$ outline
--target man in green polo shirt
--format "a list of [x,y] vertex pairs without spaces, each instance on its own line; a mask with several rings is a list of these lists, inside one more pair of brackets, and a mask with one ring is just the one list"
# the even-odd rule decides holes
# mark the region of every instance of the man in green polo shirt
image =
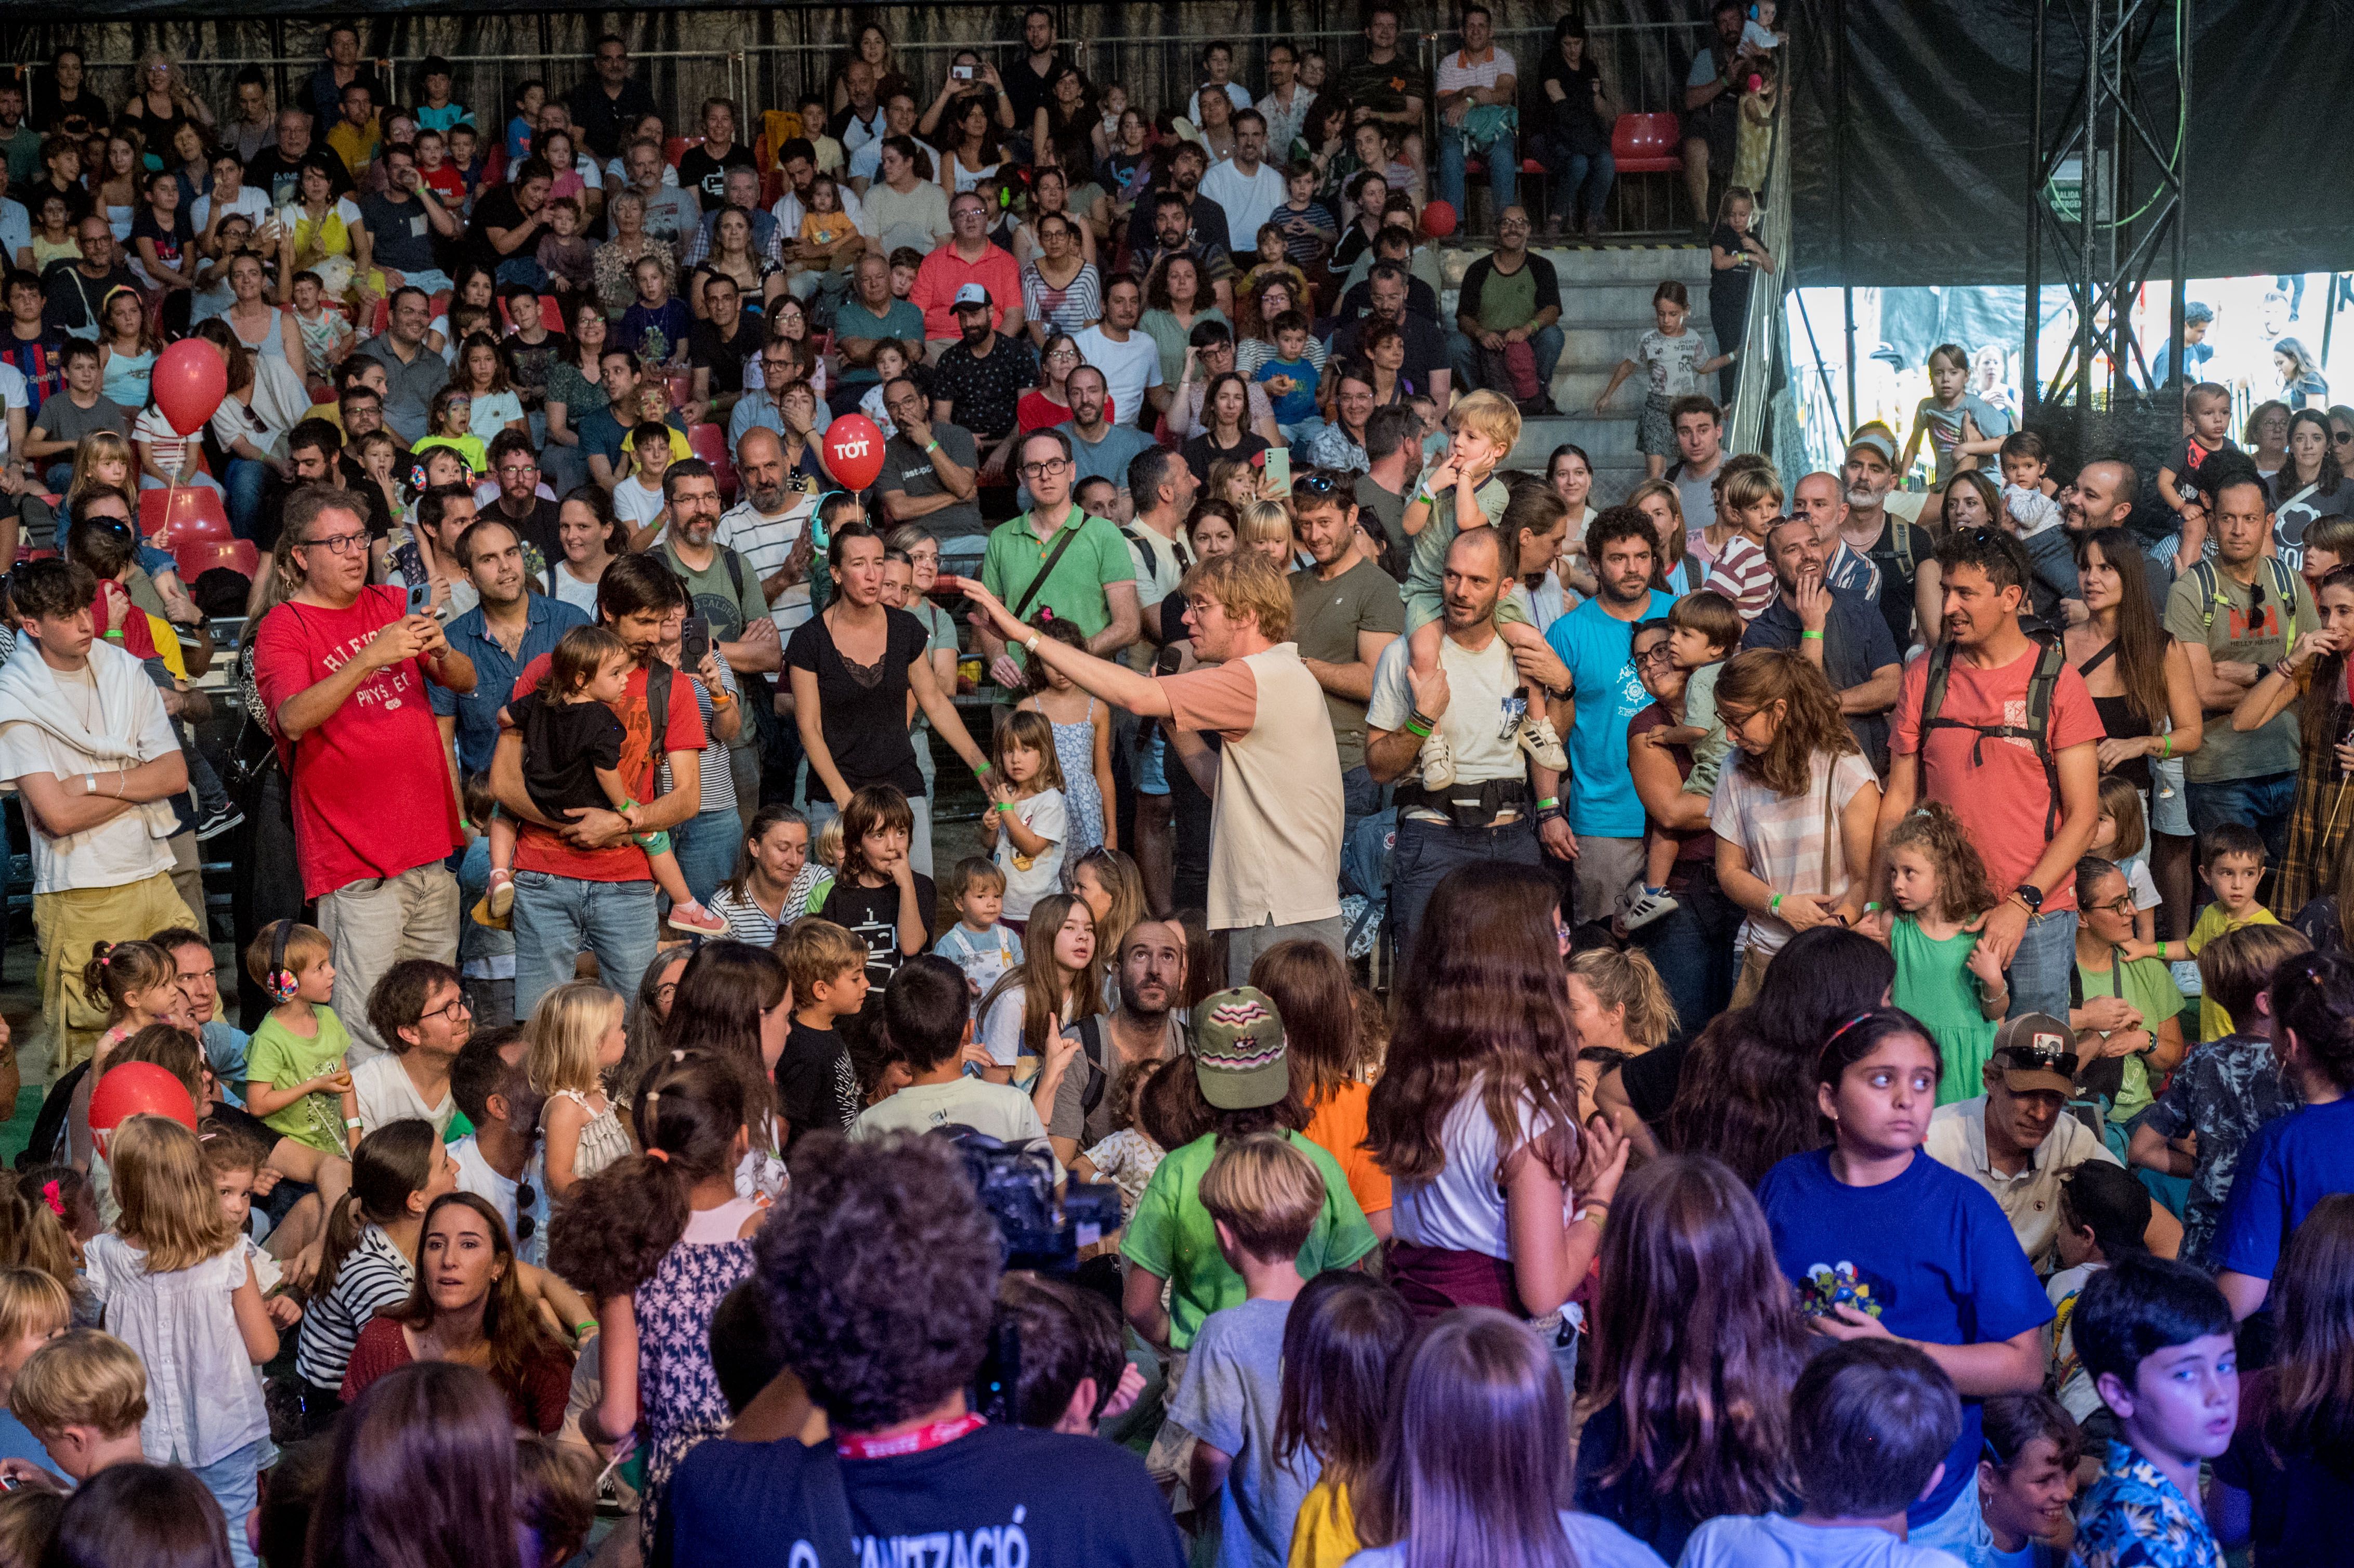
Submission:
[[[1020,478],[1031,493],[1033,509],[1001,524],[991,534],[980,575],[984,587],[1024,620],[1034,621],[1044,609],[1074,624],[1087,638],[1087,652],[1108,658],[1139,639],[1140,614],[1132,556],[1114,523],[1087,515],[1071,500],[1075,471],[1067,436],[1060,429],[1035,429],[1022,440],[1016,457]],[[1019,663],[991,627],[979,628],[980,640],[999,685],[1020,685]]]

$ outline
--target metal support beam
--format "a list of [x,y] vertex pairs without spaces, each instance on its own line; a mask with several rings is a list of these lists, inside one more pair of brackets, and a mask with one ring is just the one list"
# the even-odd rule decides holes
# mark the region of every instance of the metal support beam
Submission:
[[[2191,0],[2037,0],[2031,45],[2031,200],[2025,263],[2027,291],[2022,373],[2027,416],[2070,414],[2080,443],[2095,410],[2151,412],[2166,394],[2152,389],[2153,348],[2135,328],[2131,313],[2144,288],[2156,279],[2170,281],[2168,362],[2181,366],[2184,297],[2185,123],[2190,84],[2189,51]],[[2052,283],[2067,289],[2074,315],[2073,342],[2047,374],[2039,355],[2042,291]]]

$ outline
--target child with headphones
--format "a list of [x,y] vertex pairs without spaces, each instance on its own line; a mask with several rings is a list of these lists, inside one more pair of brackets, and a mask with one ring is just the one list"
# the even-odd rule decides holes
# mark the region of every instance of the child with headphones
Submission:
[[345,1156],[361,1123],[347,1058],[350,1036],[330,1006],[335,976],[329,940],[317,927],[281,919],[263,928],[245,953],[248,970],[277,1003],[252,1036],[248,1061],[247,1108],[280,1134],[327,1155]]

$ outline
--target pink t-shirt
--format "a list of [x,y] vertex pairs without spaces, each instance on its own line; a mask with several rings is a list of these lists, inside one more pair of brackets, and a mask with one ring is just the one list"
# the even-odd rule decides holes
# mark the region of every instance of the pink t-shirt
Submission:
[[[2052,796],[2041,758],[2026,738],[1985,736],[1982,767],[1972,760],[1980,737],[1975,730],[1939,726],[1922,748],[1919,721],[1930,660],[1925,654],[1905,669],[1890,747],[1897,757],[1923,753],[1919,799],[1946,804],[1959,815],[1986,864],[1997,897],[2005,897],[2026,878],[2048,845],[2044,831]],[[2016,660],[1993,670],[1979,670],[1958,653],[1953,661],[1938,717],[1971,725],[2026,726],[2028,691],[2040,650],[2031,644]],[[2046,740],[2052,755],[2102,739],[2105,732],[2083,679],[2074,668],[2062,665],[2053,694]],[[2043,911],[2075,909],[2072,868],[2044,890]]]
[[[461,845],[460,814],[444,747],[425,687],[429,675],[414,658],[374,672],[323,723],[290,746],[281,736],[278,746],[292,782],[298,858],[307,897],[317,898],[357,881],[394,876],[445,857]],[[407,611],[403,590],[374,585],[345,609],[289,601],[270,610],[256,634],[255,677],[263,702],[273,715],[292,696],[326,678]]]

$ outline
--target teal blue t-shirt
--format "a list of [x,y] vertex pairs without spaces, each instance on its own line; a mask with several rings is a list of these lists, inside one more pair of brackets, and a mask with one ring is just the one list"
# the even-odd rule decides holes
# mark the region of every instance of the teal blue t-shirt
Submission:
[[1572,774],[1567,810],[1573,833],[1623,838],[1640,837],[1646,818],[1628,769],[1628,723],[1652,701],[1638,680],[1631,656],[1631,631],[1639,621],[1665,618],[1674,600],[1654,589],[1640,618],[1623,621],[1606,613],[1600,599],[1591,599],[1554,621],[1545,635],[1548,644],[1571,671],[1575,710],[1568,747]]

